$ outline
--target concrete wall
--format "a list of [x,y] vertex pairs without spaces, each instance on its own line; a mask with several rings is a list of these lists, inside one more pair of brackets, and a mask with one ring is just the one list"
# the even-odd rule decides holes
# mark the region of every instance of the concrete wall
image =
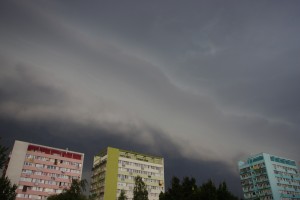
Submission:
[[22,170],[24,163],[28,145],[28,143],[19,141],[16,140],[13,148],[8,166],[6,173],[6,176],[10,179],[12,183],[18,185],[19,180]]

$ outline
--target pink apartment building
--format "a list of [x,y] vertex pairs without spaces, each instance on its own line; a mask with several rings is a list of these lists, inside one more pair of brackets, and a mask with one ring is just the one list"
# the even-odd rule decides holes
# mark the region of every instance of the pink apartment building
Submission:
[[69,188],[73,179],[81,179],[83,164],[84,154],[67,150],[19,141],[15,141],[13,149],[10,155],[9,161],[5,170],[5,173],[12,182],[18,186],[17,191],[17,196],[16,200],[41,199],[47,199],[47,197],[53,194],[59,194],[65,189]]

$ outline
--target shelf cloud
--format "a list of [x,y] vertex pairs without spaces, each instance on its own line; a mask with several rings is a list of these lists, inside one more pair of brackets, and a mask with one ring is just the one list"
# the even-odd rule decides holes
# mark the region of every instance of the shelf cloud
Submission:
[[165,159],[167,180],[173,175],[184,176],[194,176],[201,181],[211,178],[217,181],[227,180],[237,194],[241,193],[238,177],[236,163],[247,155],[263,152],[297,159],[299,148],[300,97],[299,92],[300,79],[299,56],[300,51],[298,2],[264,1],[266,2],[206,1],[173,2],[169,1],[134,2],[90,2],[72,1],[72,4],[58,1],[39,2],[1,1],[0,24],[2,28],[0,35],[0,135],[6,145],[12,145],[15,139],[80,151],[86,153],[85,177],[89,177],[93,154],[108,146],[162,155]]

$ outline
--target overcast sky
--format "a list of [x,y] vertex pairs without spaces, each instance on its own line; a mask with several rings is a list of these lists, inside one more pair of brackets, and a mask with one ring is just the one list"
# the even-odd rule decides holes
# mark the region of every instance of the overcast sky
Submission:
[[2,0],[0,6],[0,127],[1,143],[11,147],[15,139],[86,153],[84,176],[88,178],[92,163],[92,156],[107,146],[164,156],[166,168],[166,183],[170,182],[172,176],[194,176],[199,184],[211,177],[216,182],[224,180],[228,183],[231,190],[240,196],[241,190],[237,169],[237,161],[253,154],[264,152],[299,160],[300,147],[299,143],[300,117],[300,1],[284,1],[280,0],[260,1],[218,0],[194,1],[80,1],[30,0],[26,1]]

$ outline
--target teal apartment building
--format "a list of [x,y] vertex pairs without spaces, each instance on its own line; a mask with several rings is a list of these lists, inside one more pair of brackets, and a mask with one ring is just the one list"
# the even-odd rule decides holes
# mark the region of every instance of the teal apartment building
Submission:
[[241,183],[244,194],[244,200],[300,200],[300,177],[298,167],[295,161],[290,159],[285,158],[264,153],[261,153],[256,155],[251,156],[245,160],[238,162],[238,166],[240,175]]

